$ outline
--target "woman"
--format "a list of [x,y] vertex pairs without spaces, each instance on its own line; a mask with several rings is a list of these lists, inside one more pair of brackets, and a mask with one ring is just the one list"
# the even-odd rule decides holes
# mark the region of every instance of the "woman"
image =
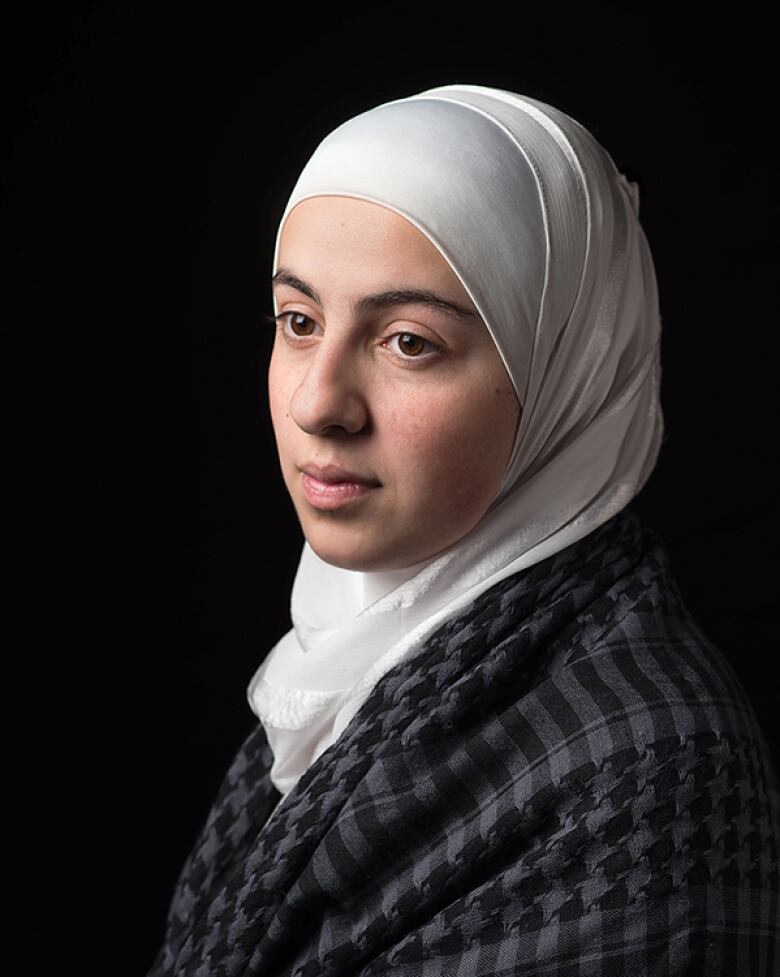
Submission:
[[293,628],[264,659],[248,690],[260,723],[236,756],[177,886],[154,975],[771,974],[780,966],[778,846],[780,815],[776,777],[749,703],[728,664],[691,619],[675,585],[662,544],[627,506],[654,469],[664,428],[659,401],[659,320],[653,263],[637,215],[637,193],[586,129],[552,107],[514,93],[453,84],[379,106],[341,125],[321,143],[299,177],[280,222],[273,270],[275,341],[269,373],[270,406],[283,476],[306,538],[291,600]]

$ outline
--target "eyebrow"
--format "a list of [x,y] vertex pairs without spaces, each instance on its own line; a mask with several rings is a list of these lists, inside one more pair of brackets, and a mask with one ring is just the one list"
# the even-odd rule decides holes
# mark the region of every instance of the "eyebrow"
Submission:
[[[399,288],[386,289],[381,292],[362,296],[353,302],[352,309],[355,314],[363,314],[399,305],[415,304],[446,312],[467,321],[478,321],[478,314],[459,304],[445,298],[432,290],[420,288]],[[313,287],[286,268],[279,268],[272,278],[272,285],[282,284],[287,285],[301,292],[318,304],[322,305],[319,295]]]

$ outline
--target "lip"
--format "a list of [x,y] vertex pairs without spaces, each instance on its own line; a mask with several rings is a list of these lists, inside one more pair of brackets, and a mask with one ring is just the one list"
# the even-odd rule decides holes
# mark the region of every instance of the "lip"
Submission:
[[352,472],[335,465],[320,465],[308,464],[300,467],[303,494],[310,505],[321,510],[334,510],[364,498],[381,485],[378,480]]

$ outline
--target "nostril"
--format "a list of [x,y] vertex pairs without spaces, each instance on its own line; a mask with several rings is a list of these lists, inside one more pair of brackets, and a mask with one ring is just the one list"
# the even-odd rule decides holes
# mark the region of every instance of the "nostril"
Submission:
[[364,399],[354,387],[342,383],[324,382],[322,376],[307,378],[298,388],[292,398],[289,407],[289,414],[300,428],[309,434],[324,434],[342,431],[349,433],[357,433],[365,428],[368,420],[368,410]]

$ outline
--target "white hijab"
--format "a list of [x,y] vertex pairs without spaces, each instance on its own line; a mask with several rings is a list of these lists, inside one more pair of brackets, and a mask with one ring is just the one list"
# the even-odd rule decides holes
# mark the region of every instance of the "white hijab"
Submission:
[[295,184],[279,225],[273,271],[277,270],[280,234],[287,215],[302,199],[323,194],[363,198],[393,209],[423,231],[451,265],[489,329],[516,390],[522,411],[513,451],[496,499],[477,527],[449,550],[424,564],[391,573],[366,573],[344,570],[325,563],[305,544],[291,593],[292,628],[270,652],[248,686],[249,704],[265,727],[274,756],[270,779],[284,796],[313,761],[338,738],[380,678],[446,620],[497,582],[569,546],[615,515],[640,491],[656,463],[664,425],[660,404],[660,324],[654,267],[638,215],[638,194],[587,130],[554,107],[514,93],[473,85],[447,85],[378,106],[342,124],[320,143]]

